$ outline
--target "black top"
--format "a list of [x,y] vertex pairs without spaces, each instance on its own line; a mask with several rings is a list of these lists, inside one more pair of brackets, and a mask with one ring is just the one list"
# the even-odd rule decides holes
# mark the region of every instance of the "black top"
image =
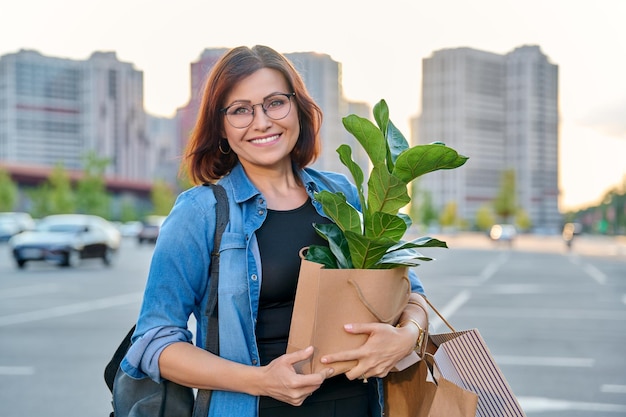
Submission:
[[[256,234],[262,261],[262,279],[256,333],[261,365],[266,365],[274,359],[284,354],[286,350],[300,266],[299,252],[302,248],[312,245],[321,245],[328,246],[327,242],[314,230],[312,223],[330,223],[330,220],[319,215],[309,199],[305,204],[297,209],[284,211],[268,210],[266,220]],[[367,386],[359,380],[349,381],[343,374],[329,379],[305,403],[351,397],[367,393]],[[284,404],[267,397],[261,397],[261,408]]]

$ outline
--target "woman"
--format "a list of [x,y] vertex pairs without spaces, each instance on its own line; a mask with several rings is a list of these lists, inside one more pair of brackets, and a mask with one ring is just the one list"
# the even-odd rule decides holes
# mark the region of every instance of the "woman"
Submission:
[[[147,376],[157,381],[163,378],[196,388],[213,390],[210,416],[382,416],[382,385],[379,380],[415,347],[419,328],[428,326],[422,298],[414,293],[401,318],[401,328],[379,323],[346,323],[346,332],[369,334],[368,340],[361,348],[326,356],[320,359],[332,367],[318,374],[302,375],[295,372],[293,364],[312,356],[312,347],[286,355],[286,347],[300,262],[298,250],[306,246],[325,243],[314,231],[312,223],[329,222],[312,195],[321,190],[342,191],[353,206],[360,207],[356,189],[343,175],[306,168],[318,155],[322,112],[309,95],[299,74],[285,57],[267,46],[233,48],[212,69],[207,80],[199,116],[186,153],[186,165],[191,179],[197,183],[218,181],[226,190],[230,206],[230,221],[223,236],[220,250],[219,307],[219,357],[191,344],[192,334],[186,329],[190,313],[200,318],[207,301],[207,281],[215,227],[215,198],[210,187],[197,186],[181,194],[161,230],[155,249],[133,344],[122,364],[124,372],[139,378]],[[345,374],[333,376],[332,362],[357,359],[359,364]],[[199,322],[196,338],[202,346],[206,322]],[[411,273],[413,292],[423,292],[420,281]]]

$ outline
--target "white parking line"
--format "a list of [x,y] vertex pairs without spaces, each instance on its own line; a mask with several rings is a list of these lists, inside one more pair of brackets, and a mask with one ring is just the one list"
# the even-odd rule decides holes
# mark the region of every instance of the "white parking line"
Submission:
[[626,385],[615,385],[605,384],[601,386],[600,391],[604,393],[605,393],[626,394]]
[[56,284],[43,284],[39,285],[25,286],[0,290],[0,299],[4,299],[22,297],[48,293],[57,292],[60,286]]
[[34,375],[35,371],[33,367],[25,366],[0,366],[0,375],[19,376],[23,376]]
[[494,357],[495,361],[500,365],[529,366],[535,366],[568,367],[593,367],[595,361],[591,358],[558,357],[546,357],[524,356],[504,356],[498,355]]
[[127,294],[79,303],[61,306],[40,310],[23,313],[4,316],[0,316],[0,327],[36,321],[82,313],[124,305],[137,303],[140,302],[144,292],[136,292]]
[[590,264],[586,264],[583,268],[591,278],[595,280],[598,284],[603,285],[606,283],[606,275],[598,269],[597,268]]
[[489,280],[497,271],[510,257],[510,252],[502,252],[499,257],[495,260],[489,263],[481,272],[478,279],[479,283],[483,283]]
[[518,400],[525,412],[565,411],[567,410],[574,411],[586,411],[612,413],[622,413],[626,412],[626,405],[614,404],[579,402],[537,397],[519,397]]

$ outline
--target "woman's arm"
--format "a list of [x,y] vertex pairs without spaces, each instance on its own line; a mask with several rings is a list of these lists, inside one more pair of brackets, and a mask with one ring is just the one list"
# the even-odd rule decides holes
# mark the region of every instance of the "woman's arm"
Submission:
[[256,396],[269,396],[292,405],[299,405],[314,391],[319,388],[324,380],[332,375],[332,369],[325,369],[319,373],[304,375],[295,373],[294,363],[312,357],[313,349],[309,348],[279,357],[266,366],[258,367],[241,364],[221,358],[189,343],[174,343],[165,348],[159,358],[159,365],[161,376],[179,384],[203,389],[222,390],[241,392]]

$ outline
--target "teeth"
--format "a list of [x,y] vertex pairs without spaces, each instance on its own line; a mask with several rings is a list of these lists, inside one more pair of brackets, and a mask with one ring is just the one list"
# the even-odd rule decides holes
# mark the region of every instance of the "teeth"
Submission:
[[252,140],[251,142],[256,144],[260,144],[267,143],[273,141],[277,139],[279,135],[275,135],[270,137]]

